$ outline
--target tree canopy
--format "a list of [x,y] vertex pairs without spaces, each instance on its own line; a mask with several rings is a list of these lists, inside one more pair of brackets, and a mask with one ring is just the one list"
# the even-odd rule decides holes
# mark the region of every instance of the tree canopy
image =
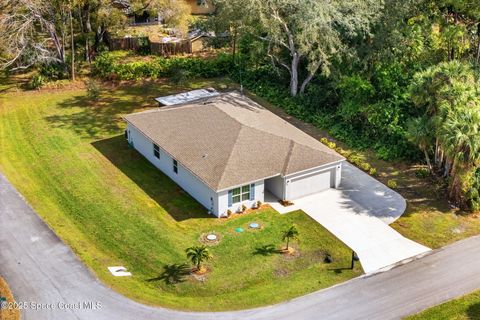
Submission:
[[[227,12],[244,12],[234,21],[237,26],[240,22],[246,30],[268,44],[268,56],[272,58],[273,63],[285,68],[290,76],[290,94],[295,97],[298,92],[304,92],[306,87],[320,69],[325,74],[330,73],[330,68],[333,58],[338,59],[351,53],[351,48],[348,43],[355,39],[365,39],[369,34],[370,26],[377,18],[383,2],[374,0],[330,1],[302,0],[244,0],[238,1],[218,0],[220,10]],[[301,64],[306,65],[304,70],[299,70]],[[301,71],[304,75],[303,79],[299,81]],[[242,9],[238,11],[239,3]]]
[[[128,14],[148,12],[154,16],[160,15],[166,24],[175,27],[180,32],[185,33],[187,28],[189,13],[189,6],[182,0],[131,0],[122,2],[111,0],[0,0],[0,40],[3,45],[3,53],[0,57],[0,62],[3,68],[27,68],[38,64],[51,63],[67,64],[67,50],[70,49],[70,60],[75,56],[74,49],[75,42],[77,42],[76,35],[82,34],[85,42],[85,56],[89,59],[89,50],[97,51],[109,32],[126,27]],[[92,37],[93,45],[89,45],[90,37]]]

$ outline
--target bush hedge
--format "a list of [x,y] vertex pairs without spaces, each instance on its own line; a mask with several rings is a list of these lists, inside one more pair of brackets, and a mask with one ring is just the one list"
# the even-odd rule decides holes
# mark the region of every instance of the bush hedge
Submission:
[[397,182],[394,180],[388,180],[387,182],[387,186],[392,189],[396,189],[397,187]]
[[205,59],[193,57],[174,57],[170,58],[156,57],[149,60],[122,62],[109,52],[104,52],[97,57],[93,65],[94,74],[105,79],[132,80],[137,80],[147,78],[175,77],[180,73],[187,74],[192,77],[212,78],[227,75],[232,68],[233,65],[231,56],[227,54],[221,54],[213,59]]

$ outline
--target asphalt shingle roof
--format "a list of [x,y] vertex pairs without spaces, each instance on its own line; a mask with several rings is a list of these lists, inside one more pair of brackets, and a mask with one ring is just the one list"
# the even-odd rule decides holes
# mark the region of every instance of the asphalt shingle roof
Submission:
[[212,189],[217,191],[278,175],[283,176],[345,159],[340,155],[317,140],[238,92],[230,92],[218,96],[180,105],[165,107],[127,115],[125,119],[174,158],[184,167],[189,170]]

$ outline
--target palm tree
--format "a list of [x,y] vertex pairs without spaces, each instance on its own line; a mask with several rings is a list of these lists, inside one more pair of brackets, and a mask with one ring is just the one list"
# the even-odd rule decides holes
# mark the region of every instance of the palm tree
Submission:
[[212,258],[211,254],[206,246],[193,246],[186,249],[187,259],[188,257],[191,261],[196,267],[197,271],[201,270],[201,263]]
[[425,159],[430,171],[432,171],[432,166],[430,161],[429,152],[430,147],[433,143],[434,138],[433,135],[432,124],[428,117],[424,116],[423,117],[415,118],[408,122],[407,127],[407,138],[413,143],[418,146],[423,153],[424,153]]
[[448,115],[453,111],[468,104],[468,102],[476,100],[478,96],[477,91],[477,81],[471,68],[468,64],[457,61],[448,61],[431,67],[424,71],[416,73],[410,86],[410,97],[415,106],[422,110],[424,115],[431,119],[432,132],[435,137],[434,159],[437,167],[445,169],[445,173],[449,173],[451,164],[445,157],[445,151],[442,147],[440,139],[440,130]]
[[289,250],[289,244],[290,240],[297,239],[298,239],[299,232],[298,231],[294,224],[290,228],[284,231],[283,230],[282,240],[285,241],[286,241],[286,250]]
[[458,174],[458,169],[469,169],[477,166],[480,160],[480,112],[478,108],[470,107],[465,107],[451,112],[446,119],[439,131],[440,135],[440,139],[449,163],[451,163],[451,171],[452,181],[450,187],[450,196],[458,199],[457,197],[461,187],[461,180]]

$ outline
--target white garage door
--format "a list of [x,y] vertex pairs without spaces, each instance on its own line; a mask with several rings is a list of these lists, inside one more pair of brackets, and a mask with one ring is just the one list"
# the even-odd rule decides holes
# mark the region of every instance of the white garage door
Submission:
[[319,172],[310,175],[297,178],[291,179],[288,185],[288,200],[292,200],[328,189],[331,187],[331,170]]

